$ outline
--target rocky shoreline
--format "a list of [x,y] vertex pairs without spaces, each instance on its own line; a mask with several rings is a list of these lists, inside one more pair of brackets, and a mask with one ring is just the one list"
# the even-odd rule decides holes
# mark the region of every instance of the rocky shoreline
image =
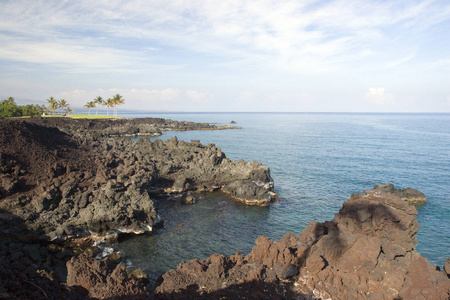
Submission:
[[46,126],[56,127],[63,132],[73,135],[77,135],[96,137],[110,137],[133,136],[158,136],[162,135],[162,131],[178,131],[201,130],[217,130],[240,129],[240,127],[225,125],[217,125],[204,122],[200,123],[183,121],[176,121],[168,119],[156,118],[129,118],[107,119],[77,119],[57,117],[55,118],[31,118],[27,120],[28,122]]
[[278,241],[272,241],[263,235],[257,238],[256,245],[248,255],[244,256],[238,252],[230,257],[214,254],[204,261],[197,259],[181,263],[175,270],[171,270],[161,275],[155,294],[163,298],[167,295],[181,299],[188,294],[193,298],[204,298],[225,297],[230,299],[243,297],[262,299],[266,298],[275,299],[447,299],[450,295],[450,257],[442,270],[436,266],[432,265],[415,251],[417,243],[415,236],[419,228],[416,208],[398,197],[395,193],[383,192],[376,185],[373,190],[365,191],[363,196],[359,194],[352,195],[335,216],[333,220],[322,223],[312,222],[298,235],[294,233],[287,233]]
[[[198,141],[187,142],[178,141],[176,137],[164,142],[160,140],[152,142],[147,138],[140,138],[136,143],[126,138],[122,139],[103,137],[79,129],[68,119],[68,125],[54,127],[45,119],[26,120],[7,120],[0,123],[2,127],[0,138],[2,142],[1,157],[2,169],[0,175],[1,186],[0,191],[0,208],[24,219],[28,228],[41,233],[41,237],[51,241],[87,237],[100,237],[118,233],[130,233],[139,234],[151,230],[158,222],[158,216],[150,196],[176,193],[185,195],[189,192],[206,192],[222,190],[241,202],[266,206],[278,198],[273,192],[273,183],[269,168],[257,162],[230,161],[219,148],[212,144],[204,146]],[[66,118],[57,120],[64,123]]]
[[154,205],[156,201],[164,201],[164,195],[180,195],[182,203],[194,203],[198,194],[218,190],[245,204],[266,206],[278,200],[269,168],[257,162],[232,161],[214,144],[203,145],[198,141],[185,142],[175,139],[151,142],[146,136],[133,143],[129,138],[111,138],[115,136],[160,134],[163,130],[209,130],[230,129],[204,123],[181,122],[159,119],[75,120],[64,118],[33,118],[22,120],[0,120],[0,257],[0,299],[59,298],[123,298],[128,297],[164,299],[218,298],[281,299],[448,299],[450,286],[450,258],[442,272],[415,252],[415,235],[419,227],[415,218],[417,211],[409,202],[425,202],[425,196],[414,189],[399,190],[390,185],[376,186],[371,190],[351,197],[332,221],[321,223],[312,222],[301,234],[287,233],[278,243],[261,236],[251,253],[245,256],[238,253],[229,257],[216,254],[207,259],[185,262],[161,276],[155,288],[147,283],[143,272],[127,270],[115,253],[101,260],[95,259],[99,249],[92,244],[99,239],[117,240],[118,235],[150,232],[162,224]]
[[[99,120],[75,120],[67,118],[32,118],[28,119],[0,119],[0,213],[2,245],[1,249],[3,274],[10,274],[4,269],[16,263],[20,276],[24,274],[32,278],[42,271],[48,280],[66,283],[66,259],[85,251],[96,252],[91,246],[96,240],[107,239],[117,240],[119,234],[140,234],[154,230],[161,222],[154,205],[154,196],[164,202],[162,195],[180,194],[183,202],[195,202],[196,194],[220,190],[229,194],[239,202],[265,206],[279,198],[273,192],[273,183],[269,168],[257,162],[231,161],[215,144],[203,145],[198,141],[184,142],[174,138],[164,142],[160,140],[151,142],[146,136],[133,143],[129,138],[111,138],[112,135],[158,132],[165,130],[217,130],[229,128],[203,123],[181,122],[159,119]],[[5,282],[13,285],[17,283],[1,276],[0,293],[10,290]],[[28,285],[32,290],[45,285],[34,283],[34,279]],[[14,296],[25,291],[12,288]],[[36,295],[41,294],[38,288]]]

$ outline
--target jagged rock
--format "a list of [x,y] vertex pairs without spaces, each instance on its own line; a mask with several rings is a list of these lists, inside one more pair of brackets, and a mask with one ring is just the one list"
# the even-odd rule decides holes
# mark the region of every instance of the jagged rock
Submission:
[[387,184],[383,185],[374,185],[373,189],[369,191],[364,191],[363,194],[364,195],[371,193],[390,193],[394,194],[399,197],[399,198],[412,204],[422,204],[427,202],[426,196],[421,192],[417,190],[412,188],[400,189],[396,189],[393,184]]
[[84,288],[88,292],[89,297],[102,299],[116,297],[144,296],[146,293],[141,283],[132,277],[129,276],[125,267],[122,263],[116,264],[111,262],[106,259],[101,260],[97,260],[91,257],[86,252],[78,256],[72,257],[67,263],[67,285],[72,287],[76,286]]
[[447,257],[444,267],[444,271],[446,275],[450,278],[450,256],[448,259]]
[[[195,123],[166,121],[159,119],[120,121],[82,121],[67,119],[30,119],[22,120],[0,120],[1,159],[3,163],[0,172],[0,197],[8,196],[8,201],[0,202],[0,207],[25,219],[29,228],[42,231],[42,238],[62,240],[89,235],[109,237],[121,233],[141,233],[152,230],[156,217],[156,212],[148,193],[181,193],[189,191],[213,191],[221,189],[231,194],[233,198],[248,204],[267,205],[278,198],[273,192],[273,182],[268,168],[257,162],[230,161],[221,150],[213,144],[203,145],[197,141],[189,142],[180,141],[175,137],[167,141],[158,140],[152,143],[148,138],[141,138],[135,143],[129,140],[99,137],[110,134],[106,128],[113,127],[112,132],[124,132],[127,123],[138,133],[142,133],[142,126],[148,123],[166,128],[199,129],[219,129],[207,124],[195,125]],[[187,203],[195,203],[195,197],[188,193],[182,200]],[[102,135],[93,134],[95,130],[103,131]],[[27,170],[22,170],[22,165],[27,166]],[[26,192],[26,197],[21,197]]]
[[245,282],[259,281],[266,282],[276,282],[277,278],[275,274],[275,270],[266,269],[261,262],[256,261],[251,263],[241,263],[231,257],[227,257],[218,254],[214,254],[205,261],[196,259],[186,262],[180,264],[176,270],[172,270],[165,273],[159,279],[160,283],[155,292],[157,295],[179,293],[191,286],[196,286],[201,293],[209,293],[229,287],[233,287]]
[[[415,208],[392,194],[386,193],[380,196],[380,194],[352,195],[351,199],[345,203],[332,222],[323,222],[323,228],[316,228],[315,233],[317,237],[311,244],[306,260],[306,268],[301,268],[299,281],[303,283],[303,290],[315,295],[320,294],[328,294],[338,298],[346,298],[350,297],[361,298],[365,297],[369,298],[381,293],[386,298],[393,299],[397,297],[409,299],[418,292],[423,292],[435,299],[445,299],[447,292],[450,287],[450,281],[444,280],[439,272],[425,259],[414,251],[417,242],[415,236],[419,228],[418,224],[415,218],[417,214]],[[311,230],[307,228],[299,237],[306,241],[311,235]],[[415,277],[419,267],[423,274],[422,278]],[[426,284],[419,281],[425,280]]]
[[[229,257],[214,255],[205,261],[198,260],[182,263],[176,269],[163,274],[156,290],[157,294],[175,295],[189,286],[198,287],[195,293],[207,292],[211,294],[223,288],[220,283],[225,283],[227,287],[240,281],[243,285],[251,283],[262,286],[268,282],[275,282],[280,285],[279,279],[292,278],[286,290],[297,294],[291,298],[303,297],[341,299],[447,299],[450,294],[450,280],[447,274],[438,270],[415,251],[416,241],[415,235],[419,229],[416,209],[392,193],[366,193],[364,197],[360,195],[352,195],[332,221],[322,223],[312,222],[298,236],[288,232],[279,242],[270,240],[264,236],[258,237],[255,248],[244,258],[237,256]],[[444,270],[448,269],[448,260]]]
[[281,279],[286,279],[294,276],[298,274],[298,270],[296,266],[292,264],[290,264],[276,263],[274,267],[276,274],[277,277]]
[[12,194],[17,188],[19,184],[19,180],[12,175],[10,174],[0,174],[0,197],[2,196],[6,196]]
[[[99,261],[91,258],[101,250],[91,244],[100,239],[116,242],[120,233],[142,233],[161,223],[148,193],[187,192],[185,199],[189,202],[194,202],[195,198],[189,191],[217,190],[235,181],[252,180],[272,192],[273,184],[269,169],[256,162],[232,161],[214,144],[203,145],[199,142],[188,143],[174,138],[165,142],[159,140],[152,143],[148,138],[140,138],[137,143],[127,139],[113,139],[106,136],[127,134],[142,135],[157,133],[161,130],[224,129],[229,127],[156,119],[147,120],[107,121],[31,118],[19,120],[0,120],[0,227],[1,241],[5,241],[4,233],[13,234],[21,241],[17,243],[0,244],[0,274],[7,276],[0,279],[0,296],[23,298],[56,298],[79,299],[88,296],[99,298],[115,298],[143,295],[142,286],[129,276],[124,266],[115,262],[120,256]],[[234,265],[232,278],[258,279],[272,282],[277,279],[275,270],[264,270],[262,263],[244,264],[244,256],[237,254],[231,258],[213,257],[208,261],[209,274],[216,279],[216,273],[225,278],[230,265]],[[52,241],[46,249],[35,244],[24,246],[21,240],[36,241],[47,239]],[[145,278],[142,273],[134,272],[132,278]],[[60,241],[71,247],[60,246]]]
[[276,194],[269,190],[265,189],[263,184],[259,184],[253,180],[239,180],[225,185],[221,190],[234,198],[248,205],[252,205],[267,206],[274,202],[279,201],[279,199]]
[[173,185],[171,189],[171,192],[178,193],[184,192],[186,188],[187,178],[183,176],[180,175],[180,176],[176,178]]
[[108,136],[157,136],[162,134],[161,131],[172,131],[177,130],[181,131],[190,130],[212,130],[235,129],[238,127],[226,126],[220,126],[207,123],[181,122],[166,119],[156,118],[119,119],[95,119],[97,120],[85,119],[57,118],[32,118],[28,121],[59,128],[62,131],[72,134],[80,133],[84,135],[88,135],[96,138]]
[[[203,145],[196,141],[189,143],[175,139],[151,142],[145,138],[135,142],[104,138],[101,125],[97,133],[75,129],[77,123],[66,124],[62,121],[40,120],[20,121],[0,120],[0,139],[1,211],[20,220],[12,222],[33,231],[35,238],[42,234],[50,239],[96,236],[117,238],[117,232],[140,233],[151,229],[158,219],[149,193],[161,193],[165,191],[210,191],[219,189],[246,203],[266,205],[277,198],[272,194],[273,182],[268,168],[256,162],[232,161],[214,144]],[[418,224],[415,218],[418,212],[409,203],[424,198],[421,193],[411,189],[399,190],[388,184],[364,192],[364,196],[352,195],[332,221],[321,223],[311,222],[299,236],[289,232],[278,241],[271,241],[266,237],[259,237],[251,253],[245,257],[238,253],[232,256],[213,255],[206,260],[195,260],[180,264],[177,268],[162,275],[155,290],[158,296],[182,295],[187,291],[196,296],[206,295],[239,297],[246,288],[253,297],[285,297],[289,291],[309,297],[344,299],[395,299],[448,299],[450,287],[448,260],[442,273],[415,251]],[[20,279],[19,284],[8,279],[7,286],[20,293],[20,283],[35,290],[31,293],[20,294],[35,298],[52,289],[51,280],[63,284],[65,276],[60,265],[76,252],[66,248],[44,249],[35,246],[23,247],[18,242],[0,246],[0,253],[8,262],[0,261],[1,274],[13,274]],[[105,261],[99,262],[90,257],[89,250],[68,262],[68,284],[88,291],[92,297],[116,297],[140,294],[142,290],[129,276],[123,265]],[[165,123],[162,119],[157,128],[173,128],[187,130],[197,126],[184,122]],[[27,276],[45,284],[45,291],[27,283]],[[138,135],[147,130],[134,123],[127,128]],[[21,264],[17,272],[6,266],[10,262]],[[58,129],[40,124],[58,123]],[[88,126],[95,127],[95,122],[90,121]],[[36,265],[43,267],[36,272]],[[122,132],[124,127],[114,133]]]
[[255,242],[256,246],[252,250],[245,258],[246,261],[262,261],[267,267],[272,268],[278,263],[287,264],[298,264],[294,249],[293,242],[290,238],[292,237],[291,233],[287,233],[279,242],[270,240],[265,236],[261,236],[257,238]]

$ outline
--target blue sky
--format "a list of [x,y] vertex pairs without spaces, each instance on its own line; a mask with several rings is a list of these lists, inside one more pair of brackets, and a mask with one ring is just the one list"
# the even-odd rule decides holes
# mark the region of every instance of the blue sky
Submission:
[[325,1],[303,0],[259,1],[180,1],[105,1],[50,1],[0,0],[0,98],[12,96],[20,103],[44,101],[51,96],[68,100],[75,107],[80,107],[97,96],[109,97],[118,92],[126,99],[125,109],[177,111],[236,111],[393,112],[450,112],[450,2],[428,0],[388,1],[355,1],[351,0]]

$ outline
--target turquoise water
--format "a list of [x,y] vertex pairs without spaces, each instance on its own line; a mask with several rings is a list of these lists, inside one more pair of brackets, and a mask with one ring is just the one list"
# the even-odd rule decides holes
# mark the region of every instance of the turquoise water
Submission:
[[311,220],[319,221],[332,220],[344,201],[353,193],[360,193],[376,184],[392,183],[399,188],[413,187],[425,193],[429,202],[418,208],[420,229],[417,250],[434,264],[442,266],[450,252],[450,114],[312,114],[234,113],[136,114],[130,113],[125,117],[158,117],[180,120],[226,124],[234,119],[243,130],[167,132],[160,139],[167,139],[175,136],[184,140],[200,140],[203,144],[216,143],[230,159],[257,160],[270,167],[275,184],[275,191],[283,201],[268,208],[249,207],[230,201],[221,194],[205,195],[196,205],[182,205],[170,200],[159,202],[159,212],[166,221],[165,227],[152,236],[138,236],[116,245],[116,249],[121,251],[126,261],[134,267],[140,267],[154,276],[168,269],[173,268],[182,261],[197,257],[203,259],[214,253],[229,255],[239,251],[246,255],[254,245],[254,240],[260,235],[266,235],[273,239],[278,239],[286,232],[300,233]]

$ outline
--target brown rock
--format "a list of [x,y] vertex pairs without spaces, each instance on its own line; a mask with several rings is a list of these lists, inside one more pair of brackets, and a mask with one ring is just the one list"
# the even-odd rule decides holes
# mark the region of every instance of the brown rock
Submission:
[[324,269],[325,268],[327,264],[325,260],[322,256],[318,255],[310,255],[306,261],[306,270],[309,272],[313,273],[317,273]]
[[393,184],[387,184],[383,185],[374,185],[374,188],[370,191],[364,191],[364,194],[371,192],[378,193],[390,193],[394,194],[400,198],[400,199],[412,204],[422,204],[427,202],[426,196],[421,192],[415,189],[410,188],[400,189],[396,189]]
[[275,273],[276,271],[276,276],[281,279],[286,279],[294,276],[298,274],[298,271],[296,266],[292,264],[288,264],[278,263],[274,266]]
[[[158,218],[149,193],[178,193],[190,190],[217,190],[234,182],[243,182],[241,200],[250,204],[267,205],[273,197],[273,183],[269,168],[257,162],[230,161],[221,150],[213,144],[203,145],[197,142],[189,143],[172,138],[171,140],[150,142],[146,137],[133,142],[129,139],[112,139],[107,136],[128,134],[142,134],[157,132],[162,128],[187,130],[222,129],[217,126],[204,123],[178,122],[160,119],[88,120],[74,120],[67,118],[30,118],[21,120],[7,119],[0,120],[0,197],[9,196],[0,203],[0,208],[30,221],[29,227],[42,233],[40,238],[58,241],[90,235],[103,238],[112,232],[139,234],[152,230]],[[188,194],[184,202],[193,204],[196,200],[194,196]]]
[[296,245],[297,237],[291,233],[287,233],[279,242],[276,241],[274,242],[270,240],[265,236],[261,236],[257,238],[256,242],[256,246],[252,249],[251,253],[245,257],[245,260],[252,261],[261,260],[266,267],[273,268],[276,263],[291,264],[297,264],[298,260],[296,254]]
[[437,271],[427,260],[416,253],[413,257],[406,276],[404,284],[400,291],[399,295],[404,299],[443,299],[441,300],[448,299],[450,289],[450,280],[444,278],[443,274]]
[[187,179],[183,176],[178,176],[175,180],[173,185],[171,189],[171,192],[178,193],[184,192],[185,190],[186,181]]
[[[297,245],[311,245],[308,251],[302,251],[306,257],[306,266],[307,272],[302,271],[299,281],[303,283],[301,289],[304,293],[324,296],[329,294],[333,298],[363,298],[376,299],[382,297],[392,299],[399,297],[422,299],[418,295],[424,295],[429,299],[445,299],[447,295],[449,280],[444,280],[441,272],[436,271],[436,268],[414,251],[416,243],[415,235],[419,227],[415,218],[417,214],[415,208],[394,194],[369,192],[363,197],[359,195],[353,195],[343,206],[332,222],[327,222],[320,224],[313,223],[300,234],[300,240],[306,242]],[[424,274],[419,276],[414,274]]]
[[[416,241],[415,236],[419,228],[416,220],[417,212],[413,206],[391,193],[367,193],[364,197],[360,195],[352,195],[332,221],[321,223],[311,222],[298,237],[290,232],[277,241],[272,241],[263,235],[256,239],[256,247],[244,258],[239,254],[229,257],[215,254],[205,261],[194,261],[183,263],[175,270],[163,274],[164,281],[157,288],[157,293],[181,292],[191,286],[198,287],[197,292],[214,293],[227,290],[234,286],[238,288],[251,282],[260,287],[264,287],[267,292],[276,291],[283,279],[299,274],[295,277],[296,285],[284,287],[286,292],[296,293],[298,297],[309,297],[327,299],[447,299],[450,291],[450,280],[445,272],[440,272],[424,258],[415,252]],[[276,283],[275,287],[267,287],[266,283]],[[444,270],[448,270],[449,260]]]
[[102,260],[97,260],[91,257],[86,252],[80,255],[72,258],[67,262],[67,286],[79,286],[87,290],[90,297],[97,298],[123,297],[130,296],[144,295],[145,293],[143,286],[133,278],[129,278],[126,268],[123,264],[110,264],[106,259]]
[[444,271],[450,279],[450,256],[448,259],[447,257],[444,267]]

